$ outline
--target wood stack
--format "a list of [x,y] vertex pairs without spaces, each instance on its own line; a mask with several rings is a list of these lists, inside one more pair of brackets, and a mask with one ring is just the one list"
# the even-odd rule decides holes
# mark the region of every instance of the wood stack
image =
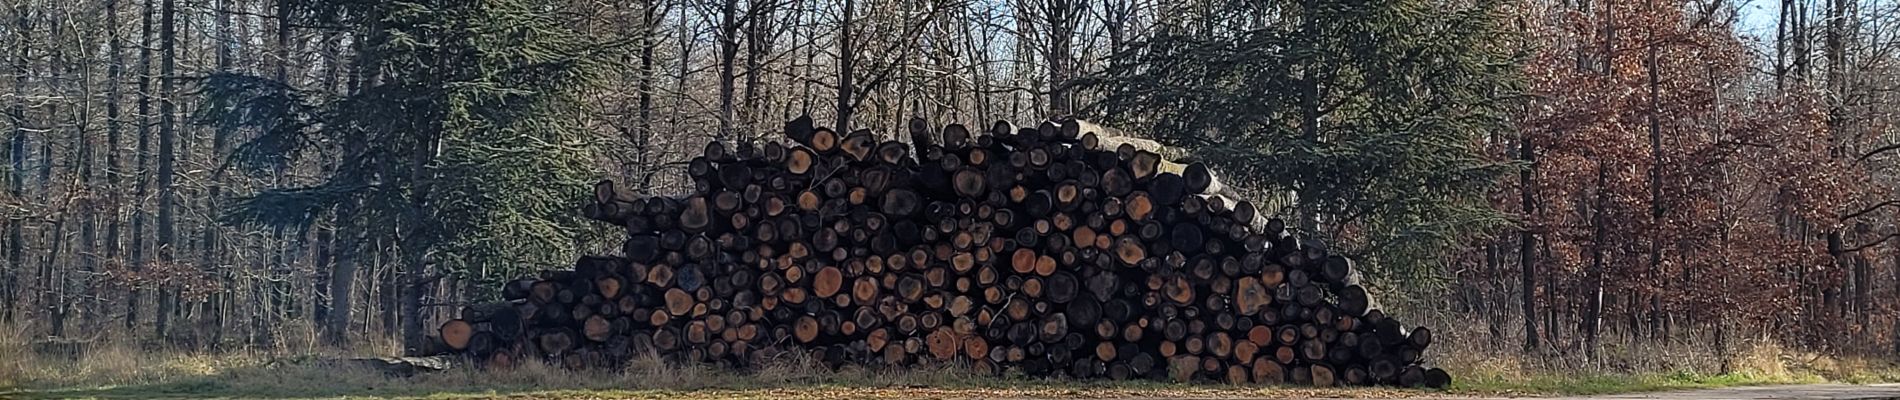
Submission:
[[1328,253],[1326,246],[1289,235],[1284,223],[1239,200],[1204,165],[1169,162],[1158,145],[1080,120],[1053,121],[1022,129],[1001,121],[981,135],[955,124],[931,133],[920,119],[910,126],[910,144],[881,138],[868,130],[837,133],[800,118],[787,124],[789,142],[729,147],[715,141],[687,166],[695,189],[688,197],[635,197],[609,180],[598,184],[585,216],[626,228],[630,236],[618,257],[583,257],[574,269],[511,282],[503,291],[508,302],[470,307],[440,330],[444,343],[495,368],[538,357],[573,368],[615,367],[639,352],[652,351],[675,360],[750,366],[783,351],[805,351],[832,366],[962,362],[979,371],[1021,370],[1026,375],[1082,378],[1199,380],[1323,386],[1348,385],[1447,386],[1451,379],[1443,370],[1420,365],[1432,332],[1423,328],[1407,329],[1378,310],[1349,259]]

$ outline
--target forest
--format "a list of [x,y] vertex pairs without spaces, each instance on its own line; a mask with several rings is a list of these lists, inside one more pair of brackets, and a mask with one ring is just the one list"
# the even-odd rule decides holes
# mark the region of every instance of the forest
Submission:
[[1437,324],[1448,339],[1589,363],[1613,363],[1636,343],[1674,344],[1721,354],[1754,342],[1829,354],[1900,357],[1900,135],[1893,130],[1900,74],[1900,3],[1839,0],[1189,0],[6,0],[0,26],[0,126],[6,132],[6,191],[0,198],[0,323],[37,338],[123,338],[199,350],[349,348],[387,354],[414,352],[460,306],[497,299],[505,282],[543,270],[569,268],[583,255],[620,253],[625,233],[585,221],[579,210],[602,178],[623,182],[641,196],[687,193],[689,161],[709,144],[775,141],[801,115],[842,132],[866,129],[899,141],[913,118],[978,127],[1079,116],[1151,138],[1220,171],[1230,187],[1297,230],[1355,258],[1393,314]]

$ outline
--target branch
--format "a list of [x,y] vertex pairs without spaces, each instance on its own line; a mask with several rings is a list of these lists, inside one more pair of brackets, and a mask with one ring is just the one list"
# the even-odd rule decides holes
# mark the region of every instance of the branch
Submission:
[[1900,149],[1900,143],[1896,143],[1883,146],[1875,149],[1860,156],[1856,160],[1856,162],[1864,161],[1873,156],[1889,151]]
[[1769,144],[1737,140],[1723,140],[1716,143],[1717,147],[1754,147],[1771,149],[1776,147]]
[[1900,233],[1892,233],[1894,234],[1889,234],[1876,241],[1851,248],[1844,251],[1844,253],[1854,253],[1883,243],[1896,237],[1900,237]]
[[[271,20],[280,20],[278,15],[236,10],[230,10],[220,9],[210,11],[215,14],[225,14]],[[285,22],[285,24],[292,28],[341,31],[349,29],[349,26],[339,25],[323,25],[309,24],[294,22]]]
[[1850,220],[1859,217],[1877,210],[1883,207],[1891,205],[1900,205],[1900,200],[1888,200],[1874,205],[1857,212],[1843,216],[1839,219],[1842,221]]
[[444,278],[446,278],[446,275],[441,273],[433,273],[428,275],[411,278],[407,285],[412,288],[422,288],[434,284]]

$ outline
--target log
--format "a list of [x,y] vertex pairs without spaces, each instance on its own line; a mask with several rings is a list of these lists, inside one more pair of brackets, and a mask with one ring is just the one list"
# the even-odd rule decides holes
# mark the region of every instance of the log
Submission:
[[810,146],[815,129],[813,119],[808,115],[803,115],[790,121],[786,124],[785,133],[786,137],[798,143]]
[[869,129],[860,129],[845,136],[838,145],[840,150],[854,161],[864,162],[873,160],[873,152],[878,145],[875,135]]
[[599,315],[594,315],[585,319],[583,327],[583,334],[589,340],[596,342],[604,342],[610,339],[610,335],[614,333],[610,324],[606,318]]
[[1453,382],[1451,377],[1445,370],[1438,368],[1431,368],[1424,371],[1423,381],[1424,386],[1437,389],[1442,389],[1450,387]]
[[1349,258],[1330,253],[1326,244],[1301,238],[1236,194],[1209,168],[1155,142],[1079,119],[1053,120],[1023,128],[1004,122],[991,125],[981,136],[958,124],[934,131],[922,119],[911,120],[908,141],[886,140],[868,129],[841,134],[802,117],[787,123],[786,136],[796,145],[710,142],[686,165],[692,191],[680,197],[640,197],[611,181],[596,183],[593,199],[583,202],[583,216],[612,224],[627,233],[620,257],[584,257],[569,270],[509,281],[500,289],[507,303],[471,306],[437,331],[442,350],[497,369],[537,357],[567,368],[616,368],[639,352],[652,351],[670,360],[749,367],[786,352],[806,352],[828,366],[958,362],[985,374],[1014,370],[1030,376],[1061,374],[1075,378],[1207,380],[1302,385],[1449,385],[1450,375],[1419,363],[1432,338],[1430,329],[1409,329],[1380,313]]
[[454,350],[462,350],[467,349],[470,340],[474,333],[474,330],[471,324],[464,320],[457,319],[445,322],[439,329],[440,337],[446,343],[448,347]]
[[908,124],[908,130],[912,145],[918,148],[930,148],[938,146],[938,142],[930,133],[927,121],[920,117],[913,117]]
[[412,377],[420,374],[446,371],[453,368],[459,360],[459,356],[451,355],[440,355],[421,357],[386,357],[330,359],[322,360],[321,364],[342,368],[365,369],[378,372],[386,376],[403,378]]
[[1312,385],[1316,387],[1328,387],[1335,386],[1336,380],[1335,372],[1330,366],[1322,364],[1316,364],[1310,367],[1311,379]]

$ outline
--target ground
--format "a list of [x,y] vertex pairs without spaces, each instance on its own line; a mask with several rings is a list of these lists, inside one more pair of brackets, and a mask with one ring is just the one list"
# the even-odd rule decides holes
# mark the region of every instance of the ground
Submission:
[[1677,391],[1642,393],[1588,397],[1576,397],[1554,398],[1547,400],[1602,399],[1715,400],[1719,399],[1734,400],[1805,399],[1824,400],[1849,400],[1900,399],[1900,385],[1887,384],[1860,385],[1831,383],[1832,384],[1819,384],[1755,386]]
[[161,399],[242,398],[284,400],[342,398],[427,399],[597,399],[647,398],[796,400],[803,399],[1032,398],[1223,399],[1344,398],[1411,399],[1456,398],[1489,399],[1563,396],[1567,399],[1604,398],[1733,399],[1835,399],[1900,398],[1900,386],[1818,383],[1828,379],[1812,376],[1802,378],[1741,374],[1704,376],[1691,374],[1581,374],[1502,377],[1482,376],[1466,379],[1447,391],[1382,388],[1322,389],[1138,382],[1080,382],[1044,379],[977,377],[950,367],[891,372],[854,369],[827,371],[794,361],[743,374],[704,367],[674,367],[648,359],[620,373],[574,372],[533,364],[504,372],[458,370],[407,377],[389,377],[375,371],[324,364],[316,357],[261,360],[240,356],[181,357],[168,362],[90,359],[63,365],[47,359],[38,375],[21,375],[11,382],[0,380],[0,399]]
[[343,398],[412,399],[599,399],[644,398],[801,400],[951,398],[1127,398],[1262,399],[1266,398],[1491,399],[1534,397],[1550,398],[1787,399],[1900,399],[1900,368],[1886,356],[1852,357],[1830,356],[1763,345],[1727,349],[1718,353],[1687,346],[1636,343],[1606,347],[1602,357],[1590,361],[1562,353],[1529,354],[1480,339],[1463,339],[1453,332],[1430,359],[1454,373],[1455,385],[1446,391],[1384,388],[1322,389],[1138,382],[1081,382],[1047,379],[977,376],[954,366],[934,366],[896,371],[853,368],[831,371],[801,359],[777,359],[754,371],[736,372],[712,367],[668,365],[653,357],[640,358],[621,372],[570,371],[531,362],[503,372],[462,368],[410,377],[390,377],[374,370],[323,362],[332,358],[394,353],[394,346],[356,346],[347,351],[316,346],[220,351],[182,351],[124,342],[95,343],[77,354],[47,353],[0,332],[0,399],[128,399],[132,398],[289,400]]
[[[605,389],[573,390],[541,390],[535,389],[421,393],[399,388],[345,387],[305,392],[254,392],[244,388],[211,383],[195,383],[180,385],[144,385],[75,389],[53,389],[0,392],[0,398],[37,399],[146,399],[256,398],[269,399],[375,398],[406,399],[634,399],[657,398],[699,399],[899,399],[1012,398],[1035,399],[1334,399],[1370,398],[1385,399],[1459,399],[1482,400],[1528,398],[1522,395],[1482,396],[1454,391],[1424,391],[1377,389],[1327,390],[1279,388],[1177,387],[1123,388],[1085,385],[1063,388],[1034,385],[1022,388],[951,388],[815,386],[761,389],[633,390]],[[1832,383],[1758,386],[1587,396],[1527,397],[1552,400],[1643,399],[1680,400],[1849,400],[1900,399],[1900,385],[1888,384],[1864,385]]]

